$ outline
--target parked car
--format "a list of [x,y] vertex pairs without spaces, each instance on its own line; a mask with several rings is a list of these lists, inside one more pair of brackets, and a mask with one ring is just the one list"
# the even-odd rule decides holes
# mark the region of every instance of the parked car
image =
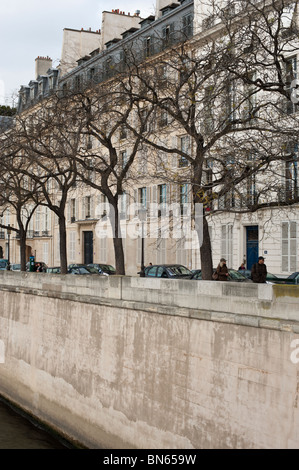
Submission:
[[[238,271],[233,269],[228,269],[228,271],[229,275],[227,280],[229,281],[236,282],[253,282],[252,280],[246,277]],[[202,274],[201,269],[197,269],[199,270],[193,270],[193,273],[191,279],[194,280],[202,280]],[[216,270],[216,268],[214,268],[213,271],[214,273]]]
[[[73,275],[73,272],[70,272],[71,270],[79,268],[81,269],[82,268],[90,274],[92,274],[101,275],[101,274],[98,269],[95,268],[91,266],[83,264],[72,264],[68,266],[68,273],[72,273]],[[76,274],[85,274],[87,273],[83,271],[79,273],[76,272]]]
[[61,270],[61,268],[59,267],[49,267],[46,269],[46,273],[56,274],[60,274]]
[[21,264],[14,263],[10,265],[10,270],[15,271],[21,271]]
[[[273,284],[278,284],[285,283],[286,279],[285,278],[281,278],[273,274],[268,272],[266,278],[266,283]],[[243,275],[249,279],[251,279],[251,270],[242,270],[240,271],[237,272],[244,274]]]
[[282,279],[283,278],[279,278],[279,282],[276,282],[280,284],[293,285],[299,285],[299,272],[294,272],[286,278]]
[[181,278],[190,279],[193,273],[186,267],[182,265],[178,264],[166,264],[164,265],[157,265],[149,266],[145,268],[145,277],[154,277],[174,279]]
[[102,274],[107,275],[112,275],[116,274],[116,269],[112,265],[100,263],[91,263],[87,265],[95,268]]
[[0,270],[6,270],[7,264],[8,264],[8,260],[6,259],[0,259]]
[[[68,274],[77,275],[92,275],[95,274],[86,269],[86,267],[82,266],[74,266],[69,269],[68,270]],[[97,273],[96,273],[97,275],[99,274]]]

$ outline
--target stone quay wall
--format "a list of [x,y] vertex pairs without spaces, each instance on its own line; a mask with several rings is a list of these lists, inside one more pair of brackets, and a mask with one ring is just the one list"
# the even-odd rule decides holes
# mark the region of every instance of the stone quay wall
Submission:
[[299,448],[299,286],[267,285],[141,278],[125,276],[78,276],[7,272],[0,272],[0,394],[68,438],[89,448],[122,449],[143,449]]

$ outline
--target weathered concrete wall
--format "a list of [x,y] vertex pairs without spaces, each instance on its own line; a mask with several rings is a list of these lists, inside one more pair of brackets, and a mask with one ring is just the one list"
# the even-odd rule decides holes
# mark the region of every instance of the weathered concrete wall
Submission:
[[292,341],[299,339],[299,287],[148,279],[124,277],[85,277],[14,273],[0,273],[0,340],[5,344],[4,363],[0,365],[0,393],[50,425],[91,448],[299,448],[299,416],[298,412],[299,370]]

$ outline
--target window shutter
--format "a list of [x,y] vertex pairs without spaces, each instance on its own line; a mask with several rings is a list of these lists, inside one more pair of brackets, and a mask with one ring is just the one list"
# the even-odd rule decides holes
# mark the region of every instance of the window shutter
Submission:
[[90,216],[93,220],[94,216],[94,196],[91,196],[90,203]]
[[71,219],[71,204],[70,200],[67,204],[67,222],[70,223]]
[[83,197],[82,200],[82,218],[84,221],[86,214],[86,197]]
[[[173,149],[177,149],[178,147],[178,137],[176,136],[172,136],[171,139],[171,146]],[[178,158],[177,154],[172,154],[172,168],[177,168],[178,166]]]
[[76,220],[79,220],[79,204],[77,199],[75,199],[75,214]]

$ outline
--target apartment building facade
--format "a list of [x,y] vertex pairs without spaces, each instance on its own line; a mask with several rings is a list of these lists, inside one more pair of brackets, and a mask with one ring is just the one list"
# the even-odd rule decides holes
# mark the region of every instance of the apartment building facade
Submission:
[[[117,11],[105,16],[117,22],[120,17],[127,28],[105,38],[102,28],[99,47],[83,57],[77,59],[77,66],[63,71],[52,68],[49,58],[38,58],[36,79],[20,89],[19,113],[26,112],[58,86],[63,90],[79,87],[91,80],[98,84],[112,78],[116,67],[121,66],[126,48],[134,40],[140,44],[141,61],[163,53],[169,46],[174,47],[183,40],[192,42],[195,37],[207,34],[217,27],[217,22],[202,2],[185,0],[175,3],[157,0],[156,14],[144,19],[138,19],[139,13],[130,18]],[[167,224],[172,223],[169,212],[165,213],[165,224],[160,224],[163,217],[163,205],[171,204],[178,205],[178,224],[191,230],[193,226],[187,209],[192,203],[192,187],[187,177],[179,183],[172,181],[171,174],[185,171],[187,164],[182,157],[169,155],[159,159],[159,164],[171,170],[170,176],[165,174],[159,178],[150,177],[150,166],[157,163],[159,153],[153,150],[149,159],[145,151],[139,151],[134,165],[139,179],[128,180],[119,201],[120,221],[125,256],[126,274],[136,275],[140,268],[141,260],[141,223],[136,217],[136,202],[147,209],[147,217],[144,225],[145,245],[145,263],[181,263],[191,269],[200,268],[200,253],[198,243],[190,243],[190,232],[180,232],[176,237],[170,236]],[[268,270],[274,273],[290,274],[299,268],[298,240],[298,205],[265,207],[252,212],[242,213],[238,206],[237,198],[233,189],[213,203],[215,211],[208,217],[214,266],[223,255],[228,261],[229,267],[237,268],[244,259],[249,269],[259,255],[265,256]],[[85,263],[98,262],[115,264],[112,234],[106,215],[107,198],[94,188],[81,185],[69,190],[66,210],[68,263]],[[41,206],[36,209],[27,234],[27,254],[33,254],[37,260],[52,266],[60,265],[58,218],[46,207]],[[183,132],[175,134],[166,114],[158,117],[164,121],[162,137],[168,133],[172,142],[182,153],[192,151],[189,136]],[[294,160],[286,162],[284,178],[288,176],[284,191],[292,191],[296,197],[299,187],[297,173],[297,150]],[[118,148],[122,161],[126,161],[130,140],[126,133],[119,136]],[[10,261],[19,261],[18,241],[11,235]],[[6,207],[0,222],[7,226],[16,223],[10,209]],[[254,175],[247,184],[247,196],[255,199],[257,183]],[[7,255],[8,245],[6,229],[0,231],[0,243],[5,257]],[[98,145],[97,140],[90,136],[86,142],[87,151],[95,152]],[[297,66],[297,54],[294,50],[289,56],[292,72],[296,74]],[[298,108],[288,101],[289,114],[296,114]],[[151,209],[160,203],[159,213],[153,214]]]

